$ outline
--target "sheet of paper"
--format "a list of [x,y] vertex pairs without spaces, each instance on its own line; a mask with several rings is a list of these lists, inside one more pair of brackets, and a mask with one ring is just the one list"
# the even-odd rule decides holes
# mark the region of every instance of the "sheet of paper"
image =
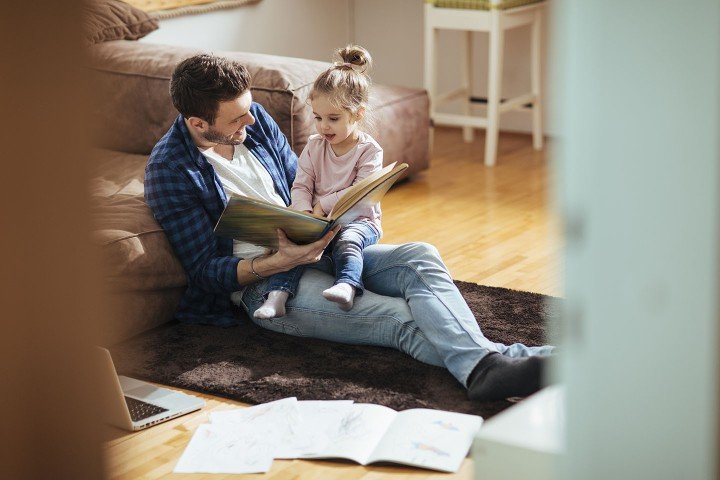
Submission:
[[478,416],[430,409],[412,409],[398,413],[384,437],[370,457],[369,461],[391,461],[449,472],[456,472],[467,454],[474,438],[482,423],[482,418]]
[[273,457],[280,459],[297,458],[307,451],[314,451],[326,443],[326,439],[318,434],[316,429],[306,429],[301,419],[300,402],[294,397],[292,397],[246,408],[229,410],[210,413],[210,421],[214,424],[231,425],[238,430],[271,443]]
[[335,401],[299,401],[298,406],[300,410],[301,418],[300,435],[295,444],[302,447],[298,449],[298,458],[310,458],[325,450],[330,442],[333,434],[353,404],[353,400],[339,400]]
[[174,473],[219,473],[228,474],[261,473],[267,472],[271,467],[273,459],[272,452],[272,445],[253,435],[225,425],[202,424],[198,428],[189,443],[176,465]]
[[364,464],[396,415],[396,411],[384,406],[369,404],[353,404],[327,423],[326,433],[329,438],[327,447],[315,454],[307,455],[303,458],[346,458]]

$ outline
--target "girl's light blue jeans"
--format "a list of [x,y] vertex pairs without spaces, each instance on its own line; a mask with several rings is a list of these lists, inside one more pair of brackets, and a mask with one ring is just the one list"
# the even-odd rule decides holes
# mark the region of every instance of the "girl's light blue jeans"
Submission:
[[270,291],[284,291],[289,293],[290,297],[295,297],[300,280],[306,268],[314,268],[335,273],[335,283],[346,283],[355,287],[357,296],[364,294],[364,286],[362,281],[363,269],[363,250],[367,247],[376,243],[380,235],[374,224],[368,221],[361,220],[350,223],[341,229],[326,250],[331,254],[332,262],[324,258],[316,265],[299,266],[287,271],[273,275],[265,282],[264,299]]
[[453,376],[465,386],[470,373],[482,358],[493,351],[512,357],[551,354],[554,346],[527,346],[518,343],[510,345],[493,342],[484,336],[475,318],[454,283],[436,248],[426,243],[410,243],[401,245],[372,245],[364,250],[363,282],[367,290],[363,296],[357,298],[352,309],[346,313],[335,303],[325,299],[320,293],[334,284],[334,276],[323,271],[327,266],[322,262],[331,262],[330,257],[323,257],[318,266],[308,266],[301,279],[296,295],[286,304],[286,316],[272,319],[254,319],[251,314],[262,304],[267,280],[250,285],[244,291],[233,294],[232,300],[246,311],[255,323],[264,328],[293,335],[317,338],[343,343],[373,345],[395,348],[431,365],[446,367]]

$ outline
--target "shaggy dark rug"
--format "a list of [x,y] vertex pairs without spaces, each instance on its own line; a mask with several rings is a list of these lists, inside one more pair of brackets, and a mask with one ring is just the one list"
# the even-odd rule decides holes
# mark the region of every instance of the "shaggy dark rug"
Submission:
[[[433,408],[475,414],[488,418],[511,405],[510,401],[501,401],[480,403],[467,400],[464,388],[444,369],[423,364],[393,349],[379,347],[342,345],[320,340],[294,337],[263,330],[246,319],[240,326],[229,328],[184,325],[172,323],[147,332],[117,345],[111,349],[118,371],[125,375],[256,404],[291,396],[302,399],[351,399],[357,402],[382,404],[397,410],[413,408]],[[506,343],[522,342],[531,346],[546,343],[557,317],[557,299],[533,293],[484,286],[458,281],[457,284],[489,339]]]

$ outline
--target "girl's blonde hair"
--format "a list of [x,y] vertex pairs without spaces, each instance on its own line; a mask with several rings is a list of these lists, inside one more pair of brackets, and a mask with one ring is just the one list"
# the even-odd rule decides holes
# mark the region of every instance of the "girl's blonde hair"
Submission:
[[361,108],[367,110],[371,85],[371,81],[366,72],[371,67],[372,59],[368,51],[361,46],[349,45],[336,51],[336,56],[339,60],[319,76],[314,83],[308,98],[311,101],[319,95],[326,95],[330,101],[335,107],[347,110],[356,115]]

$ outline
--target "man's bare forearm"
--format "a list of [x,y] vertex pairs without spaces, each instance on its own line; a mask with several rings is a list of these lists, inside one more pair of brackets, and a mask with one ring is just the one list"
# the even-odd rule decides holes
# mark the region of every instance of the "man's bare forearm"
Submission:
[[275,274],[288,270],[289,268],[277,265],[273,260],[273,255],[264,255],[259,257],[243,259],[237,264],[237,274],[238,282],[243,286],[248,285],[269,277]]

